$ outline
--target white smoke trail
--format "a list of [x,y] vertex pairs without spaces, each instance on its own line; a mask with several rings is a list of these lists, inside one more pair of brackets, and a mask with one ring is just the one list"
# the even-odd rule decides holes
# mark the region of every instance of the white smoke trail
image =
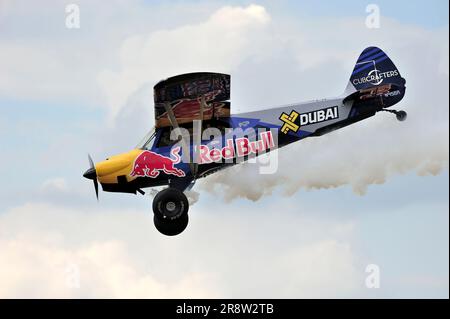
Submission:
[[188,200],[190,206],[194,205],[199,199],[200,194],[197,192],[191,189],[192,190],[184,191],[184,193]]
[[413,82],[407,90],[406,97],[397,107],[408,111],[408,119],[404,122],[398,122],[392,114],[379,113],[374,117],[324,136],[306,139],[279,150],[278,171],[272,175],[261,175],[257,164],[241,164],[208,177],[200,183],[200,188],[220,195],[227,201],[240,197],[255,201],[266,195],[270,195],[276,189],[281,189],[284,195],[289,196],[302,189],[307,190],[333,188],[350,184],[355,193],[363,195],[370,184],[383,184],[393,174],[403,174],[413,171],[420,175],[435,175],[448,168],[449,148],[448,76],[445,72],[435,77],[436,90],[430,91],[414,88],[418,82]]
[[[412,129],[405,128],[404,125],[412,125],[413,120],[406,124],[402,123],[392,123],[395,119],[379,114],[380,118],[389,123],[379,123],[379,128],[374,131],[369,127],[365,127],[361,124],[346,128],[341,132],[334,132],[329,135],[305,140],[280,150],[278,171],[271,175],[260,175],[257,164],[242,164],[223,171],[209,177],[201,184],[201,189],[222,194],[227,201],[240,197],[255,201],[279,188],[288,197],[301,189],[305,190],[334,188],[345,185],[351,185],[355,193],[362,195],[366,192],[368,185],[385,183],[389,176],[396,174],[403,174],[413,170],[420,175],[436,175],[448,166],[448,131],[435,130],[431,128],[415,136],[410,134]],[[385,130],[382,134],[376,132]]]

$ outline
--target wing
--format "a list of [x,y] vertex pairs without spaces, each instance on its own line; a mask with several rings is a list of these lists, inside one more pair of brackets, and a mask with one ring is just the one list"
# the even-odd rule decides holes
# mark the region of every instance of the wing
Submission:
[[230,75],[217,73],[192,73],[175,76],[159,82],[154,88],[155,118],[155,125],[158,127],[171,126],[170,114],[166,111],[170,109],[178,124],[188,123],[194,120],[208,120],[215,117],[230,117],[230,111]]

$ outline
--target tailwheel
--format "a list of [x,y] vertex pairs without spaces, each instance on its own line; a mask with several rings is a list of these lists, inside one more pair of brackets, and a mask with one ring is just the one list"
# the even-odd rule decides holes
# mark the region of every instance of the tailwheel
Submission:
[[407,117],[407,112],[406,112],[402,110],[398,111],[399,110],[382,109],[381,111],[383,111],[395,114],[398,121],[405,121]]
[[154,222],[155,226],[159,232],[167,236],[174,236],[183,232],[186,228],[189,220],[188,215],[189,205],[188,200],[184,193],[177,189],[170,187],[159,192],[155,197],[153,201]]
[[402,121],[406,120],[407,116],[407,113],[404,111],[397,111],[396,116],[396,117],[398,121]]

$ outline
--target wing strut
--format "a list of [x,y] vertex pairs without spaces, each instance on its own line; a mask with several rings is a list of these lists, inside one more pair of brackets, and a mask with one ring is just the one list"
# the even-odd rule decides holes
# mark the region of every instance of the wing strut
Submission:
[[[174,115],[171,104],[169,102],[165,102],[164,105],[166,111],[170,122],[173,128],[178,129],[179,127],[178,123],[175,116]],[[189,162],[190,169],[193,175],[195,176],[197,169],[195,164],[191,162]],[[189,152],[189,145],[186,145],[184,138],[182,138],[181,141],[182,146],[184,150],[188,150]]]
[[[202,132],[203,132],[202,125],[203,119],[204,109],[207,105],[206,104],[206,100],[204,95],[202,95],[200,99],[200,109],[199,116],[200,116],[199,120],[200,128],[198,132],[198,135],[193,137],[195,142],[194,145],[199,145],[201,144],[201,140]],[[198,170],[198,164],[196,160],[195,161],[195,176],[197,176]],[[196,156],[197,156],[196,152],[195,155]]]

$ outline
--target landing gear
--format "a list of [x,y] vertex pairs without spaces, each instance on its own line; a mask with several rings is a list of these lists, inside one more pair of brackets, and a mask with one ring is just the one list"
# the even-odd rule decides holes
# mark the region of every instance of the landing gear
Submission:
[[406,120],[407,116],[407,113],[404,111],[397,111],[396,116],[396,117],[398,121],[402,121]]
[[405,121],[407,117],[407,113],[404,111],[400,111],[387,109],[383,109],[380,111],[383,111],[395,114],[398,121]]
[[188,224],[188,215],[189,205],[187,197],[178,189],[170,187],[159,192],[155,197],[153,201],[154,222],[155,226],[160,233],[169,236],[174,236],[179,234],[184,231]]

